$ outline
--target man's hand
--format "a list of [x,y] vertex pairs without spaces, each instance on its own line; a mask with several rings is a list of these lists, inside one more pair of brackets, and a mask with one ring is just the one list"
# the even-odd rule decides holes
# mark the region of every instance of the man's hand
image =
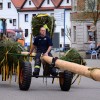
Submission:
[[49,47],[45,54],[44,55],[44,56],[48,56],[48,54],[50,51],[52,47],[53,46],[49,46]]
[[32,54],[29,52],[28,55],[29,56]]
[[48,55],[47,51],[44,55],[44,56],[48,56]]
[[31,55],[34,49],[35,49],[35,45],[32,45],[31,49],[28,55]]

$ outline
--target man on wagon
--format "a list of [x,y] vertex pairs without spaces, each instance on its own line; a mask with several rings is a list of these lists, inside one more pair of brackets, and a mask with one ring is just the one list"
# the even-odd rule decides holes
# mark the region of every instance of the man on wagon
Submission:
[[[40,30],[40,35],[35,38],[34,42],[30,51],[30,55],[32,53],[35,48],[36,50],[36,52],[35,63],[33,75],[36,76],[38,76],[40,71],[41,63],[41,59],[40,58],[41,54],[45,55],[46,56],[52,56],[52,54],[50,52],[52,48],[53,45],[51,40],[50,37],[49,38],[46,34],[46,29],[43,27],[41,27]],[[55,76],[57,75],[56,69],[54,68],[51,69],[51,74]]]

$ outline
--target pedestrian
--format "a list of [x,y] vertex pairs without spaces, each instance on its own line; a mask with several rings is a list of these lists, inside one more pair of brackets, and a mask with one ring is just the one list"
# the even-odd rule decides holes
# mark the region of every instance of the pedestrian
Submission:
[[94,41],[91,41],[90,46],[89,44],[89,49],[92,50],[96,49],[95,48],[95,44]]
[[[30,55],[32,53],[35,48],[36,50],[35,63],[33,75],[36,76],[38,76],[40,71],[41,63],[41,59],[40,58],[42,53],[44,56],[52,56],[52,54],[50,52],[52,48],[53,45],[51,40],[50,37],[49,38],[46,34],[46,29],[43,27],[40,28],[40,32],[39,36],[36,37],[32,46],[31,50],[30,51]],[[57,75],[56,70],[52,70],[54,69],[50,70],[54,72],[51,73],[55,73],[52,75]]]
[[85,54],[91,54],[94,49],[95,51],[95,46],[94,41],[91,41],[90,45],[89,46],[89,50],[85,52],[87,53]]
[[97,53],[98,58],[99,58],[100,50],[100,43],[98,43],[96,48],[95,49]]

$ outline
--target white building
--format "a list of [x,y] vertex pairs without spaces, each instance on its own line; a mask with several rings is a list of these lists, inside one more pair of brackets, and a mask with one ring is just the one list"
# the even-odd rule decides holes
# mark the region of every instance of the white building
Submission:
[[[57,22],[55,32],[58,32],[59,34],[60,42],[60,46],[63,47],[64,42],[64,38],[63,34],[64,30],[64,25],[66,30],[66,27],[70,28],[70,18],[71,4],[71,0],[0,0],[0,6],[2,9],[0,11],[0,17],[8,18],[7,23],[7,28],[10,29],[16,29],[21,28],[25,34],[26,35],[25,40],[25,42],[29,43],[30,39],[31,29],[31,24],[32,16],[34,16],[40,13],[47,13],[49,15],[54,15],[55,18],[56,16],[56,24]],[[65,39],[65,44],[70,44],[70,42],[66,36]],[[10,20],[11,18],[12,20],[12,21]],[[12,7],[7,7],[10,6]]]
[[7,29],[18,29],[18,14],[16,8],[11,1],[12,0],[0,0],[0,18],[6,18],[7,20]]

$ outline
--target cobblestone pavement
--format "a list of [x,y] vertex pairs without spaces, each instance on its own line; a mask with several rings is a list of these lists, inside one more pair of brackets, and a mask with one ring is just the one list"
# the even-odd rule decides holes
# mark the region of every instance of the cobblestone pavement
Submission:
[[[96,82],[90,79],[83,77],[82,77],[80,85],[78,85],[78,81],[73,85],[72,86],[69,92],[62,92],[60,89],[58,80],[56,79],[54,84],[52,84],[52,80],[50,79],[48,79],[47,87],[45,83],[43,83],[43,79],[37,78],[39,79],[33,78],[32,81],[31,86],[29,90],[30,91],[20,91],[18,86],[14,81],[13,79],[11,86],[9,83],[10,82],[0,82],[0,100],[100,100],[100,82]],[[95,67],[100,67],[100,61],[98,60],[86,60],[88,66]]]

